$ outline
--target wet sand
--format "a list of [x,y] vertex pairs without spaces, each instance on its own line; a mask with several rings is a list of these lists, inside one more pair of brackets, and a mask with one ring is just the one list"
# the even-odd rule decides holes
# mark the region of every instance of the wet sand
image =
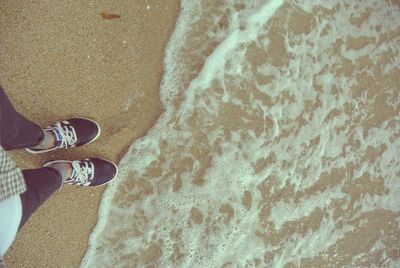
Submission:
[[[102,136],[94,143],[82,148],[36,156],[30,155],[23,150],[11,153],[21,168],[35,168],[45,161],[55,159],[77,159],[96,156],[119,161],[134,140],[144,135],[163,111],[159,99],[159,87],[163,70],[163,55],[166,43],[174,28],[179,9],[179,0],[158,1],[154,0],[132,2],[128,0],[118,1],[87,1],[37,2],[2,0],[0,6],[0,81],[17,110],[33,121],[45,126],[57,120],[77,116],[83,116],[97,120],[102,127]],[[5,258],[8,267],[78,267],[85,253],[89,236],[97,221],[97,211],[104,187],[85,189],[73,186],[65,186],[55,193],[34,215],[21,231]],[[102,12],[108,13],[101,17]]]

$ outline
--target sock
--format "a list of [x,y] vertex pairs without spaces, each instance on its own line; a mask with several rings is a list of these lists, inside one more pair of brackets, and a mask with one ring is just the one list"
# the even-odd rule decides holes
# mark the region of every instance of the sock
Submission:
[[[51,165],[53,168],[57,169],[57,170],[60,174],[62,178],[62,182],[64,183],[68,178],[72,177],[74,171],[70,165],[69,163],[56,163]],[[69,168],[70,166],[70,170]]]
[[43,129],[44,137],[42,141],[42,142],[34,147],[32,148],[40,149],[44,149],[51,148],[55,146],[57,142],[57,135],[54,131],[44,130]]

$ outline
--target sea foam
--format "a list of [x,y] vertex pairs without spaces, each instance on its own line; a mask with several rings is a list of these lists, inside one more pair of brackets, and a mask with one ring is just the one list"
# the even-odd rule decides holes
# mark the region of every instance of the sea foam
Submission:
[[285,1],[281,0],[259,1],[189,1],[183,0],[176,27],[167,47],[164,60],[165,72],[160,91],[161,100],[166,110],[146,136],[134,142],[120,163],[121,175],[107,189],[102,199],[98,223],[90,238],[88,250],[81,267],[197,267],[376,266],[395,267],[400,263],[398,247],[400,240],[400,157],[400,101],[399,76],[400,10],[395,1]]

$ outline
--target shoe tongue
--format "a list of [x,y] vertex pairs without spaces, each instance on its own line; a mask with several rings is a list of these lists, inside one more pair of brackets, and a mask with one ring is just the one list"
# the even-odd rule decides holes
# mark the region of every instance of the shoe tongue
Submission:
[[57,128],[53,130],[54,134],[55,134],[56,142],[57,145],[60,145],[62,141],[62,136],[59,129],[57,129]]

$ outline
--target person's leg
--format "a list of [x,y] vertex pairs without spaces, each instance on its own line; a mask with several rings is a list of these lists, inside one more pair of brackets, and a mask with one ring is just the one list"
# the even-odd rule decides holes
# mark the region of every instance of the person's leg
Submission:
[[27,221],[36,210],[56,191],[61,187],[63,180],[60,172],[53,168],[46,167],[44,168],[23,170],[22,172],[24,177],[27,188],[27,191],[20,195],[22,204],[22,218],[19,227],[19,231]]
[[44,132],[40,126],[28,120],[16,111],[8,98],[5,93],[2,87],[0,85],[0,143],[2,147],[6,150],[18,149],[22,149],[32,147],[38,145],[44,138]]
[[56,191],[65,183],[83,186],[98,186],[106,184],[115,178],[118,173],[118,167],[113,162],[98,158],[87,158],[89,159],[71,161],[67,160],[62,160],[47,162],[44,167],[37,169],[22,170],[25,181],[27,187],[27,191],[20,195],[22,204],[22,218],[19,227],[20,230],[33,213]]

